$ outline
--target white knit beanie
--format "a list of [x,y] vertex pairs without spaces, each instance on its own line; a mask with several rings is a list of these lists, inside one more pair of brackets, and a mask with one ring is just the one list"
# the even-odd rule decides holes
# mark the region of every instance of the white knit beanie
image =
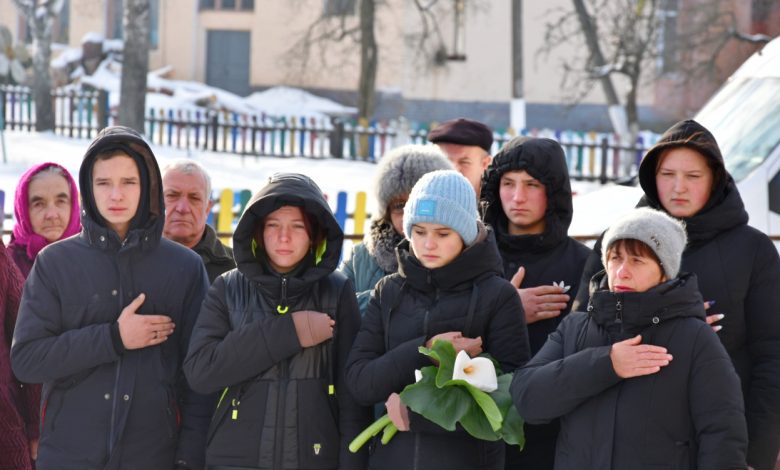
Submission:
[[682,254],[685,248],[687,241],[686,231],[683,223],[661,211],[648,208],[638,208],[621,217],[611,225],[604,235],[602,243],[602,264],[607,267],[607,254],[612,244],[621,239],[634,239],[645,243],[656,255],[661,262],[661,266],[668,279],[673,279],[678,275],[680,267]]
[[474,242],[478,235],[476,196],[473,188],[467,179],[458,172],[453,170],[440,170],[425,174],[415,185],[405,206],[403,221],[404,233],[407,238],[411,240],[411,229],[414,224],[425,223],[441,224],[451,228],[457,232],[467,246]]

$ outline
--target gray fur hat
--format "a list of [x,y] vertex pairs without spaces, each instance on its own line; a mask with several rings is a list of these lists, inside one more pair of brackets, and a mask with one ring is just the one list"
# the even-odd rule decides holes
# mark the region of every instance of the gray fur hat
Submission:
[[414,144],[397,147],[391,150],[382,157],[378,165],[374,178],[374,188],[377,206],[372,219],[377,220],[385,219],[388,205],[395,197],[409,194],[417,181],[425,174],[435,170],[452,169],[452,165],[440,149],[434,145],[425,145]]
[[668,279],[674,279],[679,273],[681,258],[687,242],[687,237],[684,224],[680,221],[671,217],[664,212],[648,208],[638,208],[621,217],[611,225],[604,235],[602,243],[602,264],[607,267],[607,253],[612,244],[621,239],[636,239],[646,244],[657,256]]

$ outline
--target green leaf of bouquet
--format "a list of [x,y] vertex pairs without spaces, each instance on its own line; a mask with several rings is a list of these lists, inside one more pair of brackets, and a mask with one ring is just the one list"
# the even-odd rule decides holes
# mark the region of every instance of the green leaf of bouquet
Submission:
[[502,427],[500,433],[504,441],[511,445],[519,445],[521,450],[525,443],[523,421],[514,406],[509,389],[512,379],[512,374],[504,374],[498,377],[498,389],[490,394],[500,411],[503,417]]
[[401,399],[410,409],[447,430],[451,431],[455,430],[456,424],[461,417],[465,415],[468,410],[469,406],[473,406],[473,402],[467,391],[461,387],[448,387],[441,389],[437,388],[434,381],[424,376],[422,380],[414,384],[408,385],[400,394]]
[[438,363],[438,370],[436,378],[436,385],[439,387],[443,387],[445,382],[452,379],[456,354],[455,350],[451,342],[444,340],[438,340],[433,342],[431,357],[434,357]]
[[502,414],[495,402],[487,393],[467,383],[466,384],[466,388],[473,398],[475,402],[481,409],[494,431],[497,431],[501,429],[503,419]]
[[[496,441],[500,439],[500,434],[494,431],[490,423],[481,409],[475,402],[471,401],[471,404],[465,415],[460,419],[460,423],[467,432],[474,437],[479,439],[491,441]],[[461,388],[459,387],[450,387],[453,388]]]
[[511,445],[518,445],[521,451],[523,448],[525,443],[524,430],[524,422],[514,406],[511,406],[506,415],[502,424],[501,435],[505,442]]

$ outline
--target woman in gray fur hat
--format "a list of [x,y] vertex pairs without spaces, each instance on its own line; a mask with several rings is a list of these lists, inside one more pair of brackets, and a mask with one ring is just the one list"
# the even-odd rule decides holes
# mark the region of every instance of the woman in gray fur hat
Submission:
[[366,234],[362,244],[354,245],[350,259],[343,261],[339,269],[353,282],[361,314],[365,313],[370,295],[377,282],[386,275],[396,272],[398,268],[395,247],[404,239],[402,222],[405,204],[414,185],[423,175],[432,171],[454,168],[438,147],[431,145],[404,145],[390,151],[381,158],[374,179],[373,187],[376,200],[376,209],[372,218],[370,229]]

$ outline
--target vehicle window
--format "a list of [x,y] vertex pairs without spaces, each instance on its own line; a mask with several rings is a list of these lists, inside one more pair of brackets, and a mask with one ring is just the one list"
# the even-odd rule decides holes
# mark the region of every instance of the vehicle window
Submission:
[[727,169],[737,182],[743,179],[769,156],[773,149],[780,143],[780,77],[765,77],[761,78],[739,78],[727,83],[700,112],[696,119],[713,133],[722,151]]

